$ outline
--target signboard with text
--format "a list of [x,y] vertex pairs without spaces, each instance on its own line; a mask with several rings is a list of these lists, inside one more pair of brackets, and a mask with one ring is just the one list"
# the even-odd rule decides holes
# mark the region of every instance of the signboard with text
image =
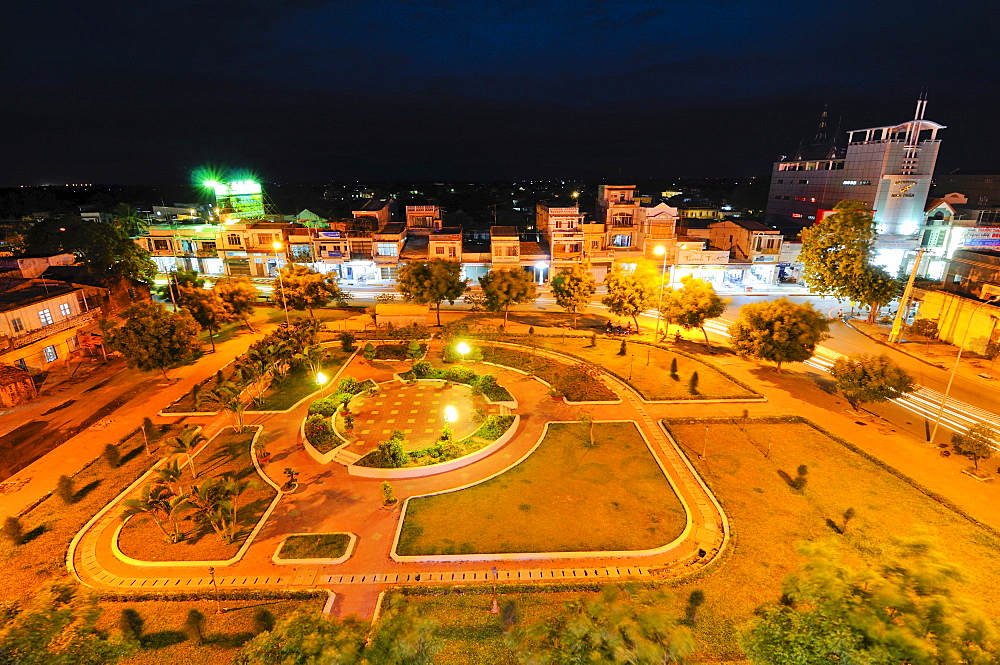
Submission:
[[975,247],[1000,248],[1000,227],[975,227],[965,229],[963,235],[961,243],[961,247]]

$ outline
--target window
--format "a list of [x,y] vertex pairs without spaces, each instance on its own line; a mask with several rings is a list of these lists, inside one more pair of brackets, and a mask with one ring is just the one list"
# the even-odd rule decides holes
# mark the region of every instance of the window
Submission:
[[777,179],[777,183],[781,184],[783,183],[783,179]]
[[600,241],[598,240],[591,240],[590,242],[590,246],[592,250],[596,250],[600,248]]
[[613,235],[612,245],[615,247],[624,248],[631,247],[631,235]]
[[16,360],[15,360],[14,364],[23,370],[27,370],[26,358],[21,358]]
[[44,347],[43,352],[44,357],[47,362],[53,362],[58,359],[58,355],[55,345]]
[[163,239],[153,239],[153,249],[160,251],[165,251],[170,249],[169,240]]
[[12,327],[14,332],[16,333],[24,330],[24,324],[20,318],[14,318],[11,322]]
[[75,334],[67,339],[67,345],[69,350],[73,351],[79,348],[79,342],[78,338]]
[[137,293],[135,288],[130,286],[131,287],[128,287],[127,291],[129,298],[134,299],[136,298]]
[[810,181],[807,179],[802,179],[798,181],[798,184],[809,184]]
[[226,236],[226,244],[231,245],[241,246],[241,237],[237,234],[233,233]]
[[987,195],[984,195],[980,196],[978,201],[979,205],[988,205],[990,201],[990,197]]
[[263,246],[271,246],[275,241],[275,234],[257,234],[258,245]]
[[398,256],[398,246],[394,243],[377,243],[377,254],[380,256]]
[[632,226],[633,222],[632,214],[622,213],[618,213],[613,216],[612,221],[612,227],[623,227]]
[[519,247],[515,246],[510,246],[506,248],[506,257],[517,257],[519,254]]
[[60,314],[64,317],[69,317],[71,314],[71,309],[69,303],[61,303],[59,306]]
[[217,245],[215,241],[201,241],[201,250],[205,252],[212,252],[217,249]]
[[437,246],[435,249],[435,254],[438,255],[442,255],[442,257],[445,253],[445,248],[442,246]]
[[53,318],[49,309],[39,310],[38,315],[39,319],[43,327],[44,326],[51,325],[53,322]]

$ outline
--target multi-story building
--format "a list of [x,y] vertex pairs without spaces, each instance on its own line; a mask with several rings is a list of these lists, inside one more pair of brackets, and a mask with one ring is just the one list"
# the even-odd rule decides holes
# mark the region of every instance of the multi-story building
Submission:
[[364,204],[357,209],[352,211],[353,218],[358,218],[369,217],[375,220],[375,228],[377,229],[388,223],[391,218],[395,216],[396,208],[396,202],[393,198],[385,199],[370,198]]
[[100,303],[105,295],[105,289],[42,279],[0,278],[0,364],[14,365],[23,369],[46,370],[63,363],[82,348],[81,336],[98,330],[97,320],[101,315]]
[[765,221],[791,235],[812,224],[841,200],[850,199],[863,201],[873,210],[878,232],[877,246],[878,262],[894,272],[900,265],[906,252],[917,247],[924,209],[940,145],[937,133],[946,126],[924,119],[926,100],[919,100],[914,118],[901,124],[847,131],[847,148],[838,146],[821,131],[813,145],[799,148],[796,153],[774,164]]

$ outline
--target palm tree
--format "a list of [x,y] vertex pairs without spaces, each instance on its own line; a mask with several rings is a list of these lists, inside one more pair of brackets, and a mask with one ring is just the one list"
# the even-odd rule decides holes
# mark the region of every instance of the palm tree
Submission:
[[126,203],[119,203],[114,210],[113,217],[115,225],[122,229],[131,237],[135,237],[144,234],[148,229],[148,222],[139,215],[138,211]]
[[186,454],[191,470],[193,479],[197,477],[197,473],[194,466],[192,453],[200,444],[206,440],[200,433],[201,428],[193,425],[189,425],[177,436],[164,441],[164,445],[178,453],[182,453]]
[[220,483],[212,479],[208,479],[200,485],[193,486],[187,498],[187,503],[193,508],[195,513],[210,525],[213,529],[224,541],[228,542],[226,527],[227,514],[231,506]]
[[182,470],[175,458],[166,463],[156,471],[156,482],[168,488],[175,495],[180,494],[180,482]]
[[126,507],[121,516],[122,522],[133,516],[142,514],[149,515],[160,529],[166,539],[170,540],[170,535],[164,527],[161,521],[161,517],[166,517],[168,513],[168,506],[171,495],[168,489],[161,485],[150,484],[144,487],[138,499],[128,499],[123,503]]
[[311,374],[316,375],[322,368],[322,366],[327,357],[327,352],[320,344],[315,344],[305,348],[296,355],[294,358],[302,360],[308,365]]
[[257,482],[246,478],[238,479],[232,476],[226,476],[222,482],[223,489],[230,503],[231,511],[231,518],[229,522],[229,533],[230,541],[234,539],[238,525],[238,498],[249,489],[260,487]]
[[199,406],[204,402],[216,404],[225,411],[231,424],[238,433],[242,433],[244,429],[244,412],[250,405],[241,398],[242,389],[235,381],[224,381],[211,390],[200,392],[198,398]]
[[173,533],[171,539],[174,544],[180,541],[180,535],[179,518],[182,512],[190,506],[188,502],[189,495],[185,494],[173,495],[166,503],[164,507],[167,516],[170,520],[173,529]]

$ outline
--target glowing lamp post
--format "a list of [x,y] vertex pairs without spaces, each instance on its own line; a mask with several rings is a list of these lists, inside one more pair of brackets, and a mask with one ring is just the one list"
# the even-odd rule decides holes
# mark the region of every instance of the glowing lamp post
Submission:
[[326,384],[329,378],[322,372],[318,372],[316,378],[317,383],[321,386]]
[[455,349],[461,356],[464,361],[466,354],[468,354],[471,349],[468,344],[464,342],[460,342],[455,348]]
[[274,242],[273,246],[276,263],[276,270],[279,282],[282,303],[286,320],[286,325],[290,328],[290,322],[287,307],[287,302],[283,285],[283,281],[278,264],[278,252],[282,247],[282,242]]
[[445,427],[443,428],[442,437],[443,440],[451,440],[452,436],[452,425],[458,418],[458,413],[456,407],[449,405],[445,407],[443,416],[446,423]]
[[662,301],[664,286],[664,282],[666,271],[666,259],[667,255],[666,248],[662,244],[654,247],[653,253],[658,256],[662,254],[663,258],[659,296],[657,311],[656,326],[654,334],[654,342],[658,341],[658,337],[661,314]]

